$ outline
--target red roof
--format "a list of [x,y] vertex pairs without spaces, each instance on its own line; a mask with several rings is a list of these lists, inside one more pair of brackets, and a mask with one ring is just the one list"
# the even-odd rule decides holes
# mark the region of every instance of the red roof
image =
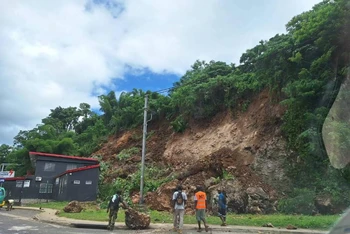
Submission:
[[74,156],[70,156],[58,154],[45,153],[41,152],[29,152],[29,155],[35,155],[51,157],[63,158],[72,159],[88,161],[98,162],[98,160],[97,159],[82,157]]
[[66,174],[71,173],[82,171],[91,169],[98,168],[101,166],[99,165],[92,165],[90,166],[81,167],[74,169],[68,170],[57,176],[56,177],[56,178],[62,176]]
[[27,178],[23,177],[8,177],[3,179],[5,179],[5,181],[13,181],[20,180],[24,180]]

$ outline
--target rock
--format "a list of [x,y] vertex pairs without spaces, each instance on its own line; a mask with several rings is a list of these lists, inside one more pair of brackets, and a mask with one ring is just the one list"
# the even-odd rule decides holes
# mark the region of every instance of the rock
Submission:
[[260,187],[249,187],[246,191],[249,196],[255,200],[262,199],[269,199],[269,195]]
[[257,206],[249,206],[247,211],[249,212],[247,213],[256,214],[262,214],[262,213],[261,209]]
[[238,195],[235,195],[228,203],[228,208],[230,212],[239,213],[237,214],[246,213],[246,202],[244,198]]
[[[291,186],[291,182],[286,173],[284,165],[287,157],[291,152],[285,149],[287,149],[285,140],[276,136],[274,137],[269,137],[269,139],[261,143],[256,151],[255,160],[252,166],[253,170],[261,177],[264,182],[270,185],[279,191],[287,191]],[[265,133],[267,132],[261,131],[259,133]],[[263,139],[262,134],[260,139]]]
[[[246,194],[243,189],[241,183],[237,180],[229,180],[225,181],[222,181],[218,184],[210,187],[209,190],[209,197],[212,199],[217,197],[217,190],[219,189],[223,189],[226,191],[227,199],[228,211],[230,212],[241,213],[245,213],[246,211],[247,202],[247,198]],[[217,207],[215,204],[213,207]],[[215,209],[213,209],[213,212],[215,212]]]
[[260,212],[266,214],[273,213],[277,211],[276,207],[277,207],[278,202],[277,204],[276,199],[273,193],[268,194],[260,187],[249,187],[246,191],[246,193],[248,197],[248,205],[247,203],[248,210],[247,208],[248,213],[250,213],[259,214]]
[[272,223],[268,223],[261,226],[263,227],[267,227],[274,228],[274,227]]
[[77,201],[73,201],[69,202],[67,206],[63,208],[64,212],[69,213],[80,213],[83,209],[83,208],[79,202]]
[[293,225],[289,224],[286,228],[286,229],[291,230],[295,230],[298,228]]
[[334,213],[334,207],[329,196],[317,196],[315,200],[315,206],[321,215],[322,214],[330,214]]
[[130,208],[125,211],[125,222],[126,226],[130,229],[136,230],[141,229],[145,229],[149,227],[151,220],[150,216],[146,214],[140,212]]
[[207,188],[215,184],[216,183],[216,179],[213,177],[212,177],[208,179],[204,182],[205,187],[207,187]]

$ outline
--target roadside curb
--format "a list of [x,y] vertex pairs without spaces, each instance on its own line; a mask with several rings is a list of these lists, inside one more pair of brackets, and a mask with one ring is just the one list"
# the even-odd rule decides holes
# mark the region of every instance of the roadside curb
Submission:
[[32,207],[18,206],[13,206],[13,209],[17,209],[22,210],[20,209],[25,210],[30,210],[44,212],[44,209],[41,209],[36,207]]
[[[42,222],[64,226],[72,227],[84,225],[89,226],[94,226],[94,225],[107,227],[107,223],[105,222],[98,221],[80,220],[62,217],[56,215],[57,210],[54,209],[44,208],[41,209],[32,207],[16,207],[14,208],[23,209],[41,211],[41,212],[33,217],[33,219]],[[302,229],[291,230],[279,228],[258,227],[248,226],[228,226],[224,227],[216,225],[209,225],[213,232],[214,231],[232,232],[241,233],[254,233],[283,234],[326,234],[329,232],[325,231]],[[157,223],[151,223],[148,230],[164,230],[167,234],[172,228],[172,224],[170,223],[165,224]],[[184,230],[195,230],[198,226],[194,224],[184,224]],[[125,223],[119,222],[114,225],[125,228],[126,228]]]

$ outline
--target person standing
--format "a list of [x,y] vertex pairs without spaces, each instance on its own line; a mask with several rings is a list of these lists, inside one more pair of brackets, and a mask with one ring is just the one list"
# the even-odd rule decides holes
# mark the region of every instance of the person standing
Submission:
[[227,207],[226,196],[226,192],[223,190],[218,190],[219,195],[218,196],[218,215],[220,218],[222,222],[221,226],[226,226],[226,219]]
[[177,233],[182,233],[183,225],[183,221],[187,199],[187,195],[182,191],[182,186],[180,185],[178,185],[175,192],[173,194],[172,201],[172,205],[174,208],[174,230],[177,231],[179,232]]
[[197,232],[201,232],[202,231],[201,226],[201,222],[202,220],[205,227],[205,231],[208,232],[209,228],[208,224],[207,226],[205,215],[206,217],[207,202],[207,198],[206,194],[201,186],[197,186],[197,187],[194,199],[195,203],[196,217],[198,224],[198,228]]
[[116,192],[112,197],[109,202],[107,209],[107,213],[109,213],[109,222],[107,228],[109,230],[113,230],[114,228],[115,220],[116,220],[119,208],[119,204],[121,203],[123,207],[123,208],[127,208],[128,206],[123,200],[122,196],[120,191],[116,191]]

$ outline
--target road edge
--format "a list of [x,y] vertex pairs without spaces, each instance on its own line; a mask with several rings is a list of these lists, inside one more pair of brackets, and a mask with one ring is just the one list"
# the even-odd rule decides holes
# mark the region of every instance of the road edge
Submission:
[[[20,206],[15,206],[14,209],[23,209],[28,210],[39,211],[41,212],[32,218],[37,221],[53,224],[64,226],[73,227],[78,224],[79,225],[105,225],[107,226],[106,222],[85,220],[81,220],[62,217],[57,216],[56,214],[58,210],[47,208],[26,207]],[[229,226],[223,227],[216,225],[209,225],[216,231],[242,232],[249,233],[257,233],[284,234],[327,234],[329,231],[312,230],[306,229],[300,229],[292,230],[277,228],[258,227],[250,226]],[[149,229],[166,229],[170,230],[172,227],[171,223],[164,224],[158,223],[151,223]],[[196,224],[185,224],[184,227],[185,230],[192,229],[190,230],[196,229]],[[125,223],[118,222],[115,226],[126,226]]]

